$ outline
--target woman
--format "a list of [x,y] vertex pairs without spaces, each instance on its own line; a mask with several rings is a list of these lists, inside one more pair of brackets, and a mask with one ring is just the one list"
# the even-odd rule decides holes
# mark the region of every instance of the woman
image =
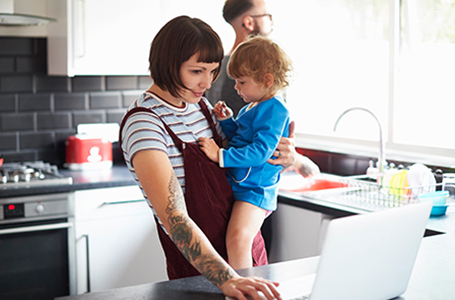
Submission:
[[[199,137],[213,138],[221,145],[223,136],[219,125],[215,125],[213,118],[209,112],[207,99],[201,97],[218,75],[223,54],[221,42],[217,34],[205,23],[197,19],[181,16],[170,21],[160,30],[151,45],[149,60],[149,68],[153,82],[152,86],[132,104],[122,122],[120,133],[121,147],[127,164],[154,213],[161,242],[166,255],[168,275],[170,279],[201,274],[222,290],[225,295],[247,300],[244,295],[248,294],[254,299],[261,299],[258,293],[262,292],[268,299],[278,298],[277,284],[261,278],[239,276],[226,262],[225,235],[233,200],[232,192],[223,171],[214,163],[209,160],[196,144]],[[265,251],[262,237],[258,234],[253,245],[253,259],[257,265],[266,264]]]

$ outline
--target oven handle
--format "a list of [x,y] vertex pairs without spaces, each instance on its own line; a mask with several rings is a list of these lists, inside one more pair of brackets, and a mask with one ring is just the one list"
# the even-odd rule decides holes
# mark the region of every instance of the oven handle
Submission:
[[69,228],[73,227],[72,223],[66,222],[68,223],[63,223],[44,225],[30,226],[17,228],[13,228],[0,230],[0,235],[9,234],[22,233],[38,231],[53,230]]
[[89,293],[91,292],[91,288],[90,269],[90,262],[89,239],[89,235],[87,234],[85,234],[81,237],[86,239],[86,272],[87,272],[86,276],[87,282],[86,281],[87,287],[87,292],[85,293]]

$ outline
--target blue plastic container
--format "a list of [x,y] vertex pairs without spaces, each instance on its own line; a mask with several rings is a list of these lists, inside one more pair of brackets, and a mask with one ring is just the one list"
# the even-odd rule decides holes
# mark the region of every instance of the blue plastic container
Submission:
[[449,196],[449,192],[447,191],[435,191],[437,192],[432,192],[423,194],[419,196],[419,200],[423,202],[424,201],[431,201],[433,202],[433,206],[442,206],[447,204],[447,200]]
[[440,216],[445,214],[447,209],[448,205],[442,205],[440,206],[433,206],[432,210],[430,215],[433,216]]

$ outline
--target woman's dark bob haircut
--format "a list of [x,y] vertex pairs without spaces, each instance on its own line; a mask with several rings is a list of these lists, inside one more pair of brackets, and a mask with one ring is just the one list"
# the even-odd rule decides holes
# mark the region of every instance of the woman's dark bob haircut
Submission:
[[[180,78],[180,69],[182,64],[191,58],[194,54],[199,53],[198,61],[206,63],[219,63],[220,65],[224,55],[221,40],[214,30],[207,24],[199,19],[186,16],[179,16],[170,21],[158,32],[151,45],[149,57],[149,71],[154,83],[163,90],[168,91],[173,97],[180,97],[180,92],[184,89],[188,89],[182,82]],[[213,82],[218,77],[220,70],[219,66],[214,76]]]

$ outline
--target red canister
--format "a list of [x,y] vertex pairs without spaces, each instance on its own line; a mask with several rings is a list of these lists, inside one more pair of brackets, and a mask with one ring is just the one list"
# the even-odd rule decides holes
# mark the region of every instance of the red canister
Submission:
[[112,167],[112,143],[106,138],[101,138],[83,134],[70,136],[68,137],[66,143],[66,167],[72,170],[101,169]]

